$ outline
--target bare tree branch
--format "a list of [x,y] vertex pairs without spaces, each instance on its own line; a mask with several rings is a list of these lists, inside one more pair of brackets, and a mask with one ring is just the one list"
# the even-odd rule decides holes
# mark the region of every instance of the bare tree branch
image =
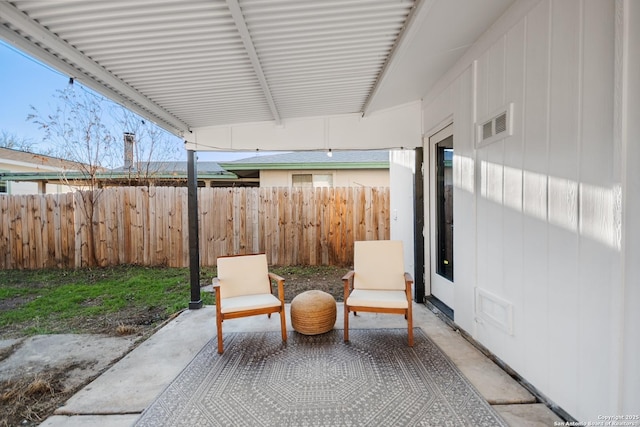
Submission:
[[91,265],[98,265],[101,261],[96,259],[97,242],[95,237],[98,221],[95,208],[102,193],[103,186],[109,183],[113,173],[112,169],[123,164],[124,160],[123,133],[128,132],[136,134],[135,155],[135,174],[129,178],[129,185],[153,185],[153,175],[157,172],[152,166],[155,162],[175,158],[180,154],[177,139],[153,124],[146,122],[133,113],[91,92],[79,85],[75,84],[57,92],[57,106],[52,113],[43,116],[34,106],[27,119],[38,125],[45,132],[45,141],[51,145],[53,154],[58,157],[78,163],[79,178],[69,179],[70,173],[65,180],[67,185],[80,191],[80,207],[84,214],[87,226],[88,244],[88,258]]

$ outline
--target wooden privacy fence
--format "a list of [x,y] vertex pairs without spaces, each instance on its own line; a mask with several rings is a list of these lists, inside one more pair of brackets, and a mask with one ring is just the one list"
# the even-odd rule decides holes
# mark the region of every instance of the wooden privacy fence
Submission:
[[[72,268],[97,265],[136,264],[150,266],[188,267],[187,188],[171,187],[118,187],[88,192],[42,195],[0,195],[0,269]],[[262,252],[267,254],[271,265],[351,265],[353,254],[353,241],[359,240],[389,239],[389,188],[349,188],[296,189],[286,188],[198,188],[200,244],[200,261],[203,266],[214,266],[217,256]]]

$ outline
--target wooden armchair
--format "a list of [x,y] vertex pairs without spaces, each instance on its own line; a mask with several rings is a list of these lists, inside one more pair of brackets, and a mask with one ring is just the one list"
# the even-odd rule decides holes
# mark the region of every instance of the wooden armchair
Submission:
[[[218,349],[219,354],[223,354],[222,321],[229,319],[266,314],[270,317],[272,313],[279,313],[280,317],[282,337],[283,341],[287,341],[284,293],[284,278],[268,271],[267,259],[265,254],[222,257],[217,259],[217,269],[218,277],[213,279],[216,303],[216,318]],[[278,290],[278,298],[272,294],[271,281],[277,282]]]
[[349,312],[370,312],[403,314],[407,320],[408,326],[408,345],[412,347],[414,343],[413,334],[412,305],[412,292],[411,287],[413,280],[409,273],[404,272],[403,248],[401,241],[356,241],[354,248],[354,269],[346,274],[342,279],[344,286],[344,342],[349,341]]

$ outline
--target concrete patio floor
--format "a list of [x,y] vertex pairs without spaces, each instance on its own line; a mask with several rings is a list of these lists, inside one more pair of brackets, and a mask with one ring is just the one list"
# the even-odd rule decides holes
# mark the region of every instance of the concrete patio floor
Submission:
[[[198,310],[187,310],[166,325],[104,373],[73,396],[50,417],[40,425],[49,427],[70,427],[91,425],[109,427],[122,427],[132,425],[142,413],[215,335],[215,307],[208,306]],[[414,326],[419,327],[430,337],[511,426],[551,426],[562,420],[511,377],[438,317],[426,305],[414,304]],[[275,314],[271,319],[261,316],[226,321],[223,326],[223,332],[279,331],[279,319]],[[402,328],[407,326],[403,316],[372,313],[360,313],[350,320],[350,328]],[[343,324],[343,313],[342,304],[338,302],[338,317],[334,328],[341,329]],[[289,308],[287,304],[287,320],[289,333],[294,333],[290,323]]]

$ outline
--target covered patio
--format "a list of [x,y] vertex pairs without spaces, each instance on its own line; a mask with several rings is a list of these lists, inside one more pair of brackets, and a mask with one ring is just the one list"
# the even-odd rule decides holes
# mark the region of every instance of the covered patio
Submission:
[[[207,306],[199,310],[187,310],[169,323],[98,378],[76,394],[52,416],[43,422],[42,426],[53,427],[91,425],[98,425],[106,427],[120,427],[131,426],[181,372],[206,344],[215,348],[215,338],[211,336],[215,329],[215,308]],[[414,325],[424,331],[440,348],[509,425],[516,426],[533,425],[551,425],[562,420],[507,373],[442,320],[442,315],[437,309],[420,304],[414,304]],[[267,321],[265,316],[237,319],[225,323],[225,333],[279,331],[279,320],[277,315]],[[360,313],[350,321],[353,329],[406,328],[406,323],[401,317],[371,313]],[[342,336],[342,308],[338,303],[337,335]],[[288,328],[294,335],[290,321],[290,305],[286,304]]]
[[87,86],[184,139],[188,164],[190,265],[192,272],[190,309],[200,307],[197,207],[197,184],[196,157],[198,151],[321,151],[397,149],[403,159],[393,168],[411,171],[393,185],[402,188],[416,186],[415,195],[404,192],[399,221],[404,227],[394,237],[404,241],[407,263],[417,279],[415,301],[423,302],[425,295],[423,250],[418,249],[426,245],[422,233],[414,232],[413,220],[424,215],[421,191],[423,187],[422,151],[424,134],[421,99],[514,1],[494,0],[459,4],[447,1],[395,0],[308,3],[295,1],[259,2],[231,0],[155,1],[147,0],[128,4],[101,2],[86,6],[73,1],[0,2],[0,38],[69,76],[69,81]]
[[[170,327],[199,318],[194,352],[212,338],[210,308],[201,309],[195,155],[199,151],[271,151],[392,149],[391,238],[404,241],[406,268],[415,274],[416,323],[435,339],[447,334],[456,343],[437,341],[452,360],[463,359],[470,346],[454,330],[487,348],[501,364],[508,365],[568,419],[594,422],[617,413],[637,417],[640,394],[640,310],[636,310],[640,297],[640,222],[640,170],[636,166],[640,155],[639,86],[640,4],[633,0],[588,1],[576,0],[404,0],[304,2],[294,1],[214,0],[99,2],[29,0],[0,3],[0,38],[108,97],[184,139],[189,167],[191,296],[188,310]],[[447,306],[453,329],[439,322],[423,302],[432,296]],[[450,193],[447,222],[443,218],[445,191]],[[195,353],[186,352],[177,366],[183,366]],[[474,372],[462,369],[473,382]]]

